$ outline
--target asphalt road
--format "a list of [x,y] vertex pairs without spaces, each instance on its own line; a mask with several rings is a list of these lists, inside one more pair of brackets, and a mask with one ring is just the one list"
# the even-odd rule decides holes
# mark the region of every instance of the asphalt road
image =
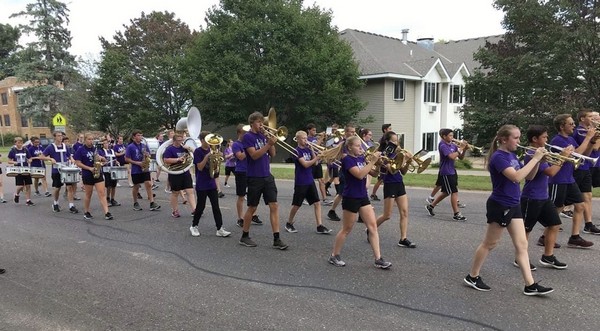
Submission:
[[[556,257],[570,265],[565,271],[539,267],[542,248],[532,243],[530,247],[531,262],[539,266],[533,277],[557,290],[546,297],[528,297],[522,294],[523,286],[519,271],[512,264],[515,254],[507,234],[483,267],[482,275],[492,291],[480,292],[467,287],[462,280],[469,270],[472,256],[485,231],[484,204],[488,194],[484,192],[460,192],[460,200],[468,205],[462,212],[469,219],[465,222],[451,221],[451,210],[447,201],[436,208],[437,216],[429,218],[424,207],[425,189],[409,189],[410,205],[409,238],[418,245],[415,249],[399,247],[398,211],[380,229],[382,253],[393,265],[389,271],[373,268],[373,257],[360,223],[350,235],[341,255],[348,265],[341,269],[326,262],[340,223],[324,220],[324,224],[335,231],[329,236],[316,234],[312,207],[302,206],[297,217],[298,233],[290,234],[282,230],[291,205],[292,181],[278,181],[282,238],[291,247],[286,251],[272,250],[270,225],[252,226],[251,235],[258,245],[255,249],[238,245],[241,229],[235,226],[234,187],[225,189],[226,197],[220,200],[226,228],[234,233],[230,238],[216,238],[211,209],[207,208],[200,224],[201,237],[195,238],[189,234],[190,218],[171,219],[163,180],[156,194],[162,209],[158,212],[149,212],[147,200],[142,201],[143,211],[132,211],[129,187],[118,187],[118,199],[124,205],[110,208],[116,220],[103,221],[97,201],[92,204],[94,221],[84,221],[82,215],[51,212],[51,198],[35,197],[36,206],[29,207],[11,202],[0,205],[0,267],[8,270],[0,278],[0,330],[386,330],[596,330],[599,323],[599,295],[596,291],[600,261],[597,247],[587,250],[564,248],[556,250]],[[8,201],[14,191],[14,179],[4,177],[4,190]],[[569,235],[566,231],[559,234],[560,243],[565,246]],[[600,236],[584,235],[600,247]],[[262,205],[259,210],[262,219],[267,220],[267,209]],[[381,212],[382,202],[374,202],[375,209]],[[542,230],[536,228],[532,236],[537,239]],[[600,210],[599,201],[594,201],[595,211]],[[570,228],[570,221],[565,220],[565,229]]]

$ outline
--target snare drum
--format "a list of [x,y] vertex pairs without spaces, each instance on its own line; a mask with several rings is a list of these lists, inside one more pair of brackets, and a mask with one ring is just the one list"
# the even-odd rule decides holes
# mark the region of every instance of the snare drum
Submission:
[[70,184],[77,183],[80,181],[80,169],[77,167],[60,167],[59,170],[61,177],[61,181],[66,184]]
[[46,176],[46,171],[45,167],[32,167],[31,170],[31,174],[32,178],[45,178]]
[[7,166],[6,169],[6,176],[9,177],[15,177],[20,174],[20,167],[14,166]]
[[110,178],[113,180],[124,180],[128,179],[128,171],[127,167],[123,166],[115,166],[110,168],[108,172],[109,174],[110,172]]
[[31,168],[27,167],[22,167],[24,166],[20,167],[20,175],[26,176],[30,176],[31,174]]

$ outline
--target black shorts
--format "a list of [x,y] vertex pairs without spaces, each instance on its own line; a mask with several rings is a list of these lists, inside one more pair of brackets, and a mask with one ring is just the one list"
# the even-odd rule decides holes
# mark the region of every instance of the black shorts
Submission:
[[16,186],[20,186],[31,185],[32,183],[32,179],[30,175],[18,175],[16,176],[15,177],[15,184]]
[[331,178],[335,178],[339,177],[340,172],[338,166],[333,166],[329,167],[328,165],[329,177]]
[[446,194],[457,193],[458,191],[457,183],[458,179],[456,174],[452,175],[442,175],[441,182],[441,191]]
[[244,172],[234,172],[235,177],[236,193],[237,196],[245,196],[247,192],[247,180],[246,173]]
[[526,232],[530,232],[534,227],[537,222],[538,222],[545,227],[553,226],[562,224],[557,211],[552,201],[548,199],[544,200],[537,200],[521,197],[521,210],[524,217],[525,227]]
[[441,188],[443,180],[442,177],[442,176],[439,172],[435,183],[436,188],[438,186],[440,186]]
[[187,171],[181,174],[168,174],[168,180],[172,192],[176,192],[181,191],[187,189],[193,189],[193,183],[190,171]]
[[592,187],[597,188],[595,187],[600,187],[600,167],[591,167],[590,170],[592,178]]
[[315,203],[320,201],[316,186],[313,181],[313,183],[308,185],[295,185],[294,190],[292,204],[294,206],[301,206],[304,199],[311,205]]
[[258,206],[261,194],[266,205],[273,202],[277,202],[277,193],[278,193],[274,178],[272,175],[267,177],[247,177],[247,206]]
[[136,184],[141,184],[147,181],[151,181],[150,172],[142,172],[144,173],[133,174],[131,175],[132,179],[132,183],[135,185]]
[[312,170],[313,178],[315,179],[319,179],[323,178],[324,173],[323,172],[322,164],[320,163],[314,165]]
[[342,209],[345,210],[349,211],[353,213],[358,213],[359,209],[364,206],[369,205],[371,204],[369,199],[368,197],[362,198],[351,198],[343,197],[342,200]]
[[523,219],[520,205],[510,207],[508,206],[504,206],[489,197],[486,204],[486,211],[487,223],[496,223],[503,227],[506,227],[510,224],[512,219]]
[[104,179],[102,173],[98,178],[90,177],[83,177],[82,175],[82,183],[85,185],[92,185],[92,186],[100,182],[104,182]]
[[225,175],[228,176],[235,172],[235,166],[226,166],[225,169]]
[[339,184],[335,185],[334,185],[336,190],[336,194],[342,195],[341,194],[343,193],[345,186],[346,181],[344,176],[340,176],[339,179]]
[[62,182],[60,173],[56,172],[55,174],[54,171],[51,175],[52,183],[52,187],[55,188],[59,188],[63,186],[63,182]]
[[576,183],[571,183],[569,184],[549,184],[549,193],[550,199],[554,204],[557,208],[563,207],[566,205],[570,205],[583,202],[583,197],[579,188]]
[[592,176],[590,170],[581,170],[577,169],[579,170],[575,170],[573,174],[576,182],[579,188],[582,193],[587,193],[592,192]]
[[401,196],[406,195],[405,184],[402,182],[398,183],[384,183],[383,191],[384,197],[384,199],[389,198],[396,198]]
[[105,187],[109,188],[113,188],[116,187],[117,183],[117,180],[115,180],[111,179],[111,174],[107,172],[104,172],[103,174],[105,183]]

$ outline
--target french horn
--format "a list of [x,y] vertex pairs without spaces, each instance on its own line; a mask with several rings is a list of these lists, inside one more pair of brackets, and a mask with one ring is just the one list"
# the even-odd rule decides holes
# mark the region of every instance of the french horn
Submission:
[[200,135],[202,123],[200,112],[196,107],[191,107],[188,112],[187,117],[182,118],[177,122],[175,130],[178,133],[185,133],[186,130],[189,137],[184,140],[183,146],[190,147],[192,151],[188,150],[188,154],[183,163],[173,164],[166,164],[163,159],[163,155],[166,149],[173,144],[172,138],[160,145],[156,153],[156,159],[157,165],[167,173],[175,175],[184,173],[190,170],[193,165],[193,151],[194,150],[199,147],[195,141],[198,137]]

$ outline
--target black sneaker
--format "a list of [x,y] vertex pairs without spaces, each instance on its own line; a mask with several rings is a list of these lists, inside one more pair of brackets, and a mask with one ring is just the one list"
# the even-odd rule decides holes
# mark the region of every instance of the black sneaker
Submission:
[[60,212],[60,208],[59,205],[55,204],[53,204],[53,212]]
[[141,194],[138,192],[137,195],[138,200],[139,199],[143,199]]
[[259,215],[253,215],[251,221],[254,224],[258,225],[262,225],[263,223],[258,216]]
[[31,200],[27,200],[26,203],[27,206],[34,206],[35,205]]
[[276,249],[283,250],[287,249],[288,247],[288,245],[284,244],[284,242],[280,239],[275,239],[272,247]]
[[239,244],[248,247],[255,247],[258,245],[249,237],[243,237],[239,240]]
[[434,210],[434,208],[431,204],[427,204],[429,205],[426,205],[426,209],[430,217],[431,216],[435,216],[435,214],[433,210]]
[[343,267],[346,265],[344,261],[342,260],[341,259],[340,255],[332,255],[328,258],[328,262],[333,265],[339,267]]
[[109,212],[107,212],[104,217],[106,221],[107,220],[112,220],[113,218],[112,214]]
[[322,225],[319,225],[317,228],[316,232],[319,234],[327,234],[331,233],[332,230]]
[[238,227],[242,228],[243,226],[243,221],[244,223],[243,219],[238,219],[236,223]]
[[578,235],[578,236],[574,238],[572,236],[568,241],[568,247],[575,248],[588,248],[594,245],[594,243],[586,240],[582,238],[582,237]]
[[[534,265],[530,263],[529,262],[531,272],[532,271],[536,271],[537,269],[538,268]],[[519,266],[516,260],[514,260],[513,263],[514,266],[518,268],[519,268]]]
[[226,195],[222,192],[218,192],[218,197],[220,198],[224,198],[225,196]]
[[160,209],[162,207],[154,202],[151,202],[150,205],[150,210],[152,211],[156,211]]
[[138,202],[135,202],[133,206],[133,209],[137,211],[141,211],[142,209]]
[[460,221],[465,221],[468,219],[459,212],[457,213],[455,213],[453,217],[453,220]]
[[375,260],[374,265],[377,268],[383,269],[387,269],[390,268],[392,264],[390,262],[384,261],[384,260],[381,256],[379,259]]
[[293,224],[287,223],[286,222],[285,228],[287,232],[292,233],[296,233],[298,232],[295,228]]
[[583,228],[583,233],[590,234],[600,235],[600,229],[597,228],[593,223],[589,222],[590,223],[585,223],[584,230]]
[[543,265],[557,269],[566,269],[568,264],[558,261],[554,255],[548,256],[542,255],[542,256],[539,262]]
[[573,211],[567,210],[568,211],[564,211],[559,214],[559,216],[566,218],[567,218],[571,219],[573,216]]
[[373,201],[380,201],[380,200],[376,194],[372,194],[371,196],[370,194],[370,199]]
[[524,289],[523,293],[526,295],[531,296],[545,295],[550,293],[554,291],[552,288],[540,286],[539,283],[535,283],[529,286],[525,286]]
[[77,208],[75,206],[71,206],[69,209],[69,212],[75,214],[77,214],[79,212]]
[[93,219],[93,217],[90,212],[85,212],[84,215],[84,219],[87,220]]
[[[545,236],[543,235],[541,236],[540,236],[537,242],[537,245],[542,247],[545,246]],[[555,242],[554,247],[556,249],[562,248],[560,244]]]
[[412,243],[411,241],[406,238],[404,239],[403,239],[398,242],[398,246],[402,247],[415,248],[416,248],[416,244]]
[[468,285],[477,290],[482,291],[490,291],[491,289],[490,287],[485,284],[480,276],[475,277],[471,277],[469,274],[464,278],[464,282]]
[[335,210],[330,210],[327,215],[328,218],[332,221],[341,221],[341,220],[337,214],[336,214]]
[[110,205],[113,206],[121,206],[121,204],[114,199],[111,199],[110,201]]
[[45,192],[44,196],[47,197],[49,197],[53,195],[49,192]]
[[19,195],[14,195],[14,201],[15,203],[19,203],[19,197],[20,199]]
[[39,191],[35,191],[34,194],[36,196],[41,196],[40,192]]

